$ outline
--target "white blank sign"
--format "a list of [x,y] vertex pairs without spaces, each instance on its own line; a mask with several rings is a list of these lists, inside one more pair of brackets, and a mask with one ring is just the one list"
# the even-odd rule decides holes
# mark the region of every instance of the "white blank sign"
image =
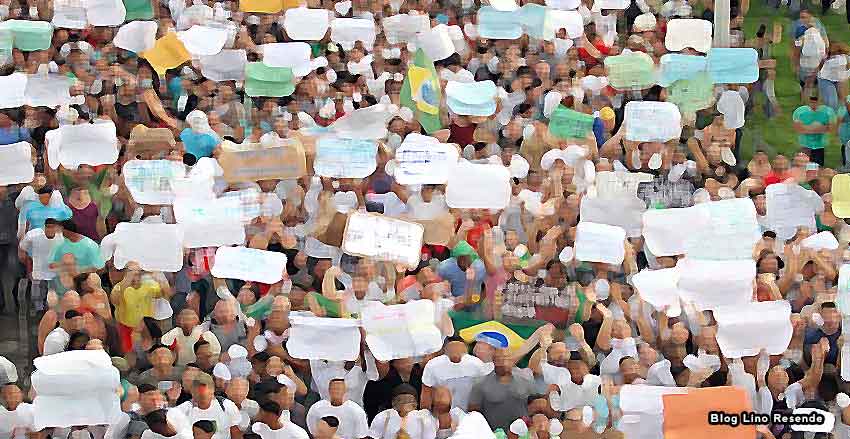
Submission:
[[675,104],[668,102],[640,101],[632,101],[627,103],[625,108],[626,140],[648,142],[663,142],[680,137],[682,128],[681,123],[681,115],[678,108]]
[[34,168],[32,162],[32,145],[26,142],[20,142],[8,145],[0,145],[0,185],[6,185],[31,182],[34,177]]
[[348,220],[345,231],[342,246],[343,250],[348,253],[373,258],[377,260],[397,262],[406,264],[411,267],[416,266],[420,259],[420,253],[423,240],[424,228],[421,224],[409,222],[377,214],[353,213]]
[[446,191],[446,201],[449,207],[456,208],[504,209],[508,204],[511,196],[510,171],[505,166],[489,164],[474,164],[467,161],[462,161],[457,164],[449,175]]
[[623,228],[604,224],[600,224],[588,222],[580,222],[577,227],[575,245],[575,258],[580,261],[595,262],[599,262],[611,264],[620,264],[624,261],[625,251],[624,245],[626,237],[626,233]]

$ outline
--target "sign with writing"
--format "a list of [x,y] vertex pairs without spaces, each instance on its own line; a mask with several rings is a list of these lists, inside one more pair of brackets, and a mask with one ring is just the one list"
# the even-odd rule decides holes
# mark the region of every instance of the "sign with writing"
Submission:
[[366,334],[365,340],[376,360],[381,361],[420,356],[439,351],[442,346],[442,334],[435,324],[435,304],[430,300],[416,300],[403,304],[388,306],[376,301],[370,301],[367,306],[362,309],[362,324]]
[[343,239],[342,248],[346,253],[364,256],[379,260],[403,263],[410,267],[418,265],[423,239],[424,229],[422,225],[376,214],[353,213],[348,218]]
[[241,182],[251,182],[270,179],[286,179],[297,178],[306,175],[306,162],[304,149],[297,139],[285,139],[286,145],[277,147],[235,151],[227,148],[225,144],[218,159],[220,165],[224,171],[224,178],[228,183]]
[[175,196],[172,183],[176,177],[181,177],[185,174],[184,164],[168,160],[130,160],[124,164],[122,173],[125,185],[130,192],[135,202],[139,204],[152,205],[169,205],[173,203]]
[[449,173],[457,163],[459,155],[457,148],[452,144],[441,143],[435,138],[414,133],[407,135],[402,144],[396,151],[394,177],[399,184],[407,185],[420,184],[445,184],[448,180]]
[[371,140],[357,139],[349,139],[329,137],[321,137],[318,142],[316,156],[313,166],[317,175],[336,178],[364,178],[372,174],[376,168],[377,143]]

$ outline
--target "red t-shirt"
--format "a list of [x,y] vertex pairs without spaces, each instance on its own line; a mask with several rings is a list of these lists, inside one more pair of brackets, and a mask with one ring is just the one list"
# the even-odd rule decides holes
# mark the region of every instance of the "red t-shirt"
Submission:
[[[593,57],[583,48],[579,48],[578,51],[581,60],[584,61],[586,65],[590,66],[601,63],[601,61]],[[608,55],[610,50],[600,39],[595,42],[591,44],[603,55]]]
[[764,178],[764,183],[766,187],[772,184],[780,183],[789,177],[784,174],[778,174],[774,172],[769,172]]

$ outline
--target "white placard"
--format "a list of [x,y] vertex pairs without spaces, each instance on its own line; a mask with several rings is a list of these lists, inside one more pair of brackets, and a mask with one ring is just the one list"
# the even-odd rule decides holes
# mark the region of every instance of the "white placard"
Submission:
[[368,257],[377,260],[403,263],[410,267],[415,267],[420,259],[420,253],[423,241],[424,228],[421,224],[409,222],[377,214],[367,214],[356,212],[349,216],[343,239],[342,248],[346,253]]
[[175,196],[172,183],[175,178],[182,177],[185,172],[184,164],[168,160],[130,160],[125,163],[122,172],[125,185],[136,203],[148,205],[172,205]]
[[761,349],[765,349],[769,355],[780,355],[788,348],[793,332],[792,324],[790,319],[791,309],[790,303],[784,299],[779,301],[755,302],[741,305],[716,307],[712,312],[717,322],[717,330],[716,339],[721,351],[726,358],[738,358],[758,355]]
[[430,23],[427,15],[399,14],[384,18],[383,23],[384,34],[389,44],[398,44],[416,40],[417,33],[430,30]]
[[371,51],[374,45],[376,37],[376,27],[373,19],[355,18],[336,18],[331,23],[331,40],[341,45],[344,50],[348,50],[352,49],[357,41],[361,41],[364,47],[367,51]]
[[74,125],[67,125],[47,132],[46,136],[49,166],[53,169],[57,169],[60,164],[67,169],[76,169],[81,164],[96,165],[116,163],[119,154],[116,127],[113,121],[97,121],[99,123]]
[[823,201],[817,193],[796,184],[782,183],[770,184],[765,190],[766,194],[767,222],[768,228],[776,233],[778,239],[784,240],[792,238],[796,233],[798,227],[806,227],[812,232],[816,231],[815,214],[823,211],[824,207]]
[[131,223],[123,222],[118,224],[113,234],[113,241],[115,245],[113,256],[113,265],[121,271],[129,262],[137,262],[144,271],[179,272],[183,266],[183,237],[181,227],[176,224],[146,223]]
[[224,223],[206,224],[178,224],[183,231],[184,237],[183,246],[189,248],[218,247],[232,245],[242,245],[246,242],[245,226],[236,220]]
[[86,14],[86,9],[82,0],[54,0],[53,5],[53,17],[51,23],[57,28],[80,29],[85,29],[88,25]]
[[338,119],[328,127],[328,132],[332,135],[340,138],[355,139],[374,140],[386,138],[388,132],[387,125],[397,112],[398,108],[393,105],[388,105],[380,102],[379,104],[373,105],[353,111]]
[[572,10],[566,10],[550,9],[545,13],[547,14],[546,23],[546,28],[544,32],[544,39],[548,40],[552,40],[560,29],[565,29],[567,35],[567,39],[572,39],[580,37],[584,32],[584,25],[582,16],[578,11]]
[[155,44],[158,25],[156,21],[132,21],[121,26],[113,39],[113,43],[116,47],[136,53],[140,53],[153,48]]
[[650,182],[654,179],[651,174],[639,172],[617,171],[603,171],[596,174],[596,178],[594,182],[598,198],[613,199],[625,194],[632,195],[637,195],[639,184],[643,182]]
[[364,178],[372,174],[376,169],[377,142],[369,140],[346,139],[330,137],[323,137],[318,140],[317,150],[313,166],[317,175],[336,178]]
[[216,251],[214,265],[210,273],[218,278],[238,279],[248,281],[253,281],[268,284],[273,284],[281,281],[287,260],[286,254],[275,252],[243,247],[219,247]]
[[720,306],[731,305],[743,305],[752,301],[753,291],[753,284],[756,274],[756,264],[752,259],[719,261],[699,260],[692,258],[685,258],[678,261],[676,266],[680,276],[678,285],[682,298],[687,302],[693,302],[700,311],[713,309]]
[[294,75],[300,77],[306,76],[313,70],[313,66],[311,62],[311,49],[309,44],[302,42],[292,42],[290,43],[272,43],[259,46],[263,56],[263,63],[271,67],[287,67],[291,68]]
[[9,145],[0,145],[0,186],[21,183],[29,183],[33,181],[34,177],[34,167],[32,162],[33,150],[32,145],[27,142],[19,142]]
[[419,34],[417,40],[417,47],[421,48],[429,59],[436,60],[442,60],[454,54],[456,49],[449,34],[449,29],[445,24],[441,24],[433,28],[424,31]]
[[761,239],[761,229],[758,223],[754,203],[748,198],[737,198],[698,204],[690,208],[693,212],[688,219],[687,226],[681,228],[686,230],[686,255],[693,258],[718,260],[725,259],[747,259],[752,257],[753,246]]
[[70,89],[73,82],[67,76],[56,74],[51,74],[45,75],[35,74],[29,76],[26,86],[26,101],[27,105],[34,107],[42,106],[43,107],[53,108],[71,103]]
[[126,9],[122,0],[86,0],[86,11],[88,24],[92,26],[119,26],[125,21],[126,15]]
[[0,109],[23,107],[26,103],[26,86],[29,76],[23,73],[16,72],[6,76],[0,76]]
[[298,316],[290,315],[290,334],[287,343],[287,351],[293,358],[315,360],[342,361],[354,361],[360,353],[360,319],[329,318]]
[[508,206],[511,194],[510,171],[505,166],[489,164],[474,164],[461,159],[449,175],[446,190],[446,202],[451,208],[503,209]]
[[223,49],[228,37],[227,30],[221,28],[205,26],[194,25],[188,31],[177,32],[177,37],[183,44],[188,52],[195,56],[210,56],[218,53]]
[[248,224],[254,219],[263,215],[264,203],[267,195],[262,193],[256,188],[249,188],[244,190],[227,192],[218,198],[210,199],[179,195],[174,199],[174,214],[177,222],[184,224],[225,224],[233,222],[238,222],[242,224]]
[[620,10],[628,8],[631,3],[631,0],[595,0],[594,3],[593,10],[607,9],[614,10]]
[[655,270],[644,269],[632,276],[631,280],[632,284],[639,293],[641,298],[646,302],[652,305],[656,310],[660,311],[669,306],[668,315],[676,316],[680,314],[679,293],[678,285],[679,279],[679,271],[675,268],[670,268]]
[[403,304],[388,306],[376,301],[370,301],[362,310],[362,324],[366,334],[365,341],[376,360],[385,362],[395,359],[421,356],[439,351],[442,346],[442,336],[440,331],[434,323],[435,305],[431,300],[416,300]]
[[309,9],[305,7],[286,9],[284,21],[284,27],[288,36],[294,40],[307,41],[317,41],[323,39],[329,27],[329,11],[324,9]]
[[33,422],[35,431],[53,427],[64,428],[82,425],[110,425],[122,414],[118,392],[121,386],[119,371],[113,367],[110,358],[104,350],[79,350],[59,353],[35,358],[34,363],[37,370],[32,374],[31,380],[36,396],[33,401]]
[[653,256],[672,256],[685,254],[687,246],[686,242],[691,229],[681,226],[685,224],[691,224],[691,217],[696,213],[690,208],[672,208],[670,209],[650,209],[643,213],[643,234],[648,248]]
[[824,231],[803,239],[800,243],[801,247],[817,250],[835,250],[839,248],[839,243],[832,232],[828,231]]
[[393,176],[398,183],[403,185],[426,184],[445,184],[448,180],[450,172],[457,164],[459,156],[458,150],[454,144],[441,143],[435,138],[414,133],[407,135],[395,154],[395,166]]
[[618,265],[623,262],[625,254],[625,247],[626,233],[624,229],[620,227],[613,226],[582,221],[578,224],[576,233],[575,246],[575,256],[576,260],[589,262],[599,262]]
[[671,51],[680,51],[689,47],[703,53],[707,53],[712,43],[712,23],[708,21],[699,19],[672,19],[667,24],[667,32],[665,38],[665,47]]
[[678,108],[675,104],[668,102],[642,101],[632,101],[627,103],[625,108],[626,140],[648,142],[663,142],[673,139],[678,139],[681,135],[682,128],[681,121],[681,116]]
[[642,217],[645,210],[646,212],[646,204],[634,195],[624,195],[613,199],[591,198],[586,197],[581,200],[580,209],[580,216],[582,221],[604,224],[621,227],[626,231],[628,237],[639,237],[642,233]]
[[207,56],[203,56],[199,57],[202,73],[205,78],[215,81],[245,81],[245,69],[247,65],[247,52],[243,49],[225,49],[215,55]]

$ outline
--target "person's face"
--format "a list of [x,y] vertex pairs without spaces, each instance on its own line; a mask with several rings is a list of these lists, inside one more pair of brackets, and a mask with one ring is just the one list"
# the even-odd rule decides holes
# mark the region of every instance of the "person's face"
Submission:
[[71,330],[74,331],[79,331],[83,330],[84,326],[84,318],[81,316],[71,318],[68,323]]
[[180,312],[177,320],[178,326],[186,333],[190,333],[193,328],[199,324],[199,319],[197,315],[193,310],[189,309],[185,309]]
[[214,309],[214,314],[217,321],[224,324],[230,323],[235,320],[235,312],[233,303],[226,301],[219,301],[216,305]]
[[165,400],[160,391],[154,390],[139,395],[139,404],[141,408],[142,413],[149,413],[160,408],[165,406]]
[[214,396],[214,386],[202,385],[197,385],[193,387],[192,394],[193,399],[202,406],[210,404]]
[[624,382],[629,383],[633,382],[638,376],[639,370],[639,363],[634,359],[629,357],[621,361],[620,367],[620,371],[623,376]]
[[785,369],[780,366],[774,366],[769,372],[767,376],[767,383],[770,388],[776,390],[780,392],[784,391],[789,385],[789,377]]
[[166,348],[162,347],[157,349],[150,354],[150,361],[152,365],[156,368],[167,367],[173,363],[173,356],[170,350]]
[[38,196],[39,202],[43,205],[47,206],[50,200],[51,196],[51,194],[50,193],[47,193],[43,194],[39,194]]
[[681,345],[686,343],[689,336],[689,332],[686,327],[683,323],[678,323],[673,326],[672,331],[672,341],[677,344]]
[[472,262],[472,260],[470,256],[464,255],[463,256],[459,256],[456,258],[457,264],[460,269],[465,271],[466,270],[471,266]]
[[317,278],[322,279],[326,270],[330,268],[332,262],[328,260],[319,260],[314,267],[314,274]]
[[196,378],[200,370],[194,367],[190,367],[185,370],[181,376],[181,384],[183,389],[191,389],[193,380]]
[[838,310],[834,308],[823,308],[820,313],[823,318],[824,322],[823,328],[825,331],[832,332],[837,331],[841,322],[841,316]]
[[343,403],[345,399],[346,387],[345,383],[341,379],[336,381],[332,381],[329,385],[329,392],[330,400],[332,404],[338,405]]
[[547,286],[558,288],[562,288],[566,286],[566,276],[563,269],[562,264],[555,263],[547,271],[546,276],[544,280]]
[[489,344],[483,342],[479,342],[474,345],[473,351],[473,355],[477,357],[486,363],[494,360],[495,348]]
[[209,345],[204,345],[199,347],[196,353],[196,360],[200,366],[206,368],[212,364],[212,359],[213,355]]
[[528,412],[529,416],[532,416],[540,414],[544,415],[548,418],[555,418],[555,413],[550,404],[548,398],[537,398],[528,403]]
[[247,397],[249,388],[248,381],[243,378],[233,378],[229,383],[226,390],[226,397],[232,401],[242,401]]
[[5,402],[7,409],[14,410],[19,404],[23,402],[23,394],[21,390],[16,384],[10,384],[3,387],[2,392],[0,394]]
[[454,341],[447,344],[445,350],[446,354],[453,363],[459,363],[462,357],[467,354],[467,347],[465,343],[458,341]]
[[787,171],[789,167],[789,163],[787,158],[783,156],[777,156],[774,160],[772,167],[773,170],[779,173],[782,173]]
[[567,363],[567,368],[571,375],[571,379],[576,385],[581,385],[585,376],[589,373],[589,368],[585,362],[581,360],[568,360]]
[[366,295],[369,283],[367,278],[361,276],[357,276],[352,279],[352,285],[354,290],[355,296],[358,300],[364,299]]
[[45,235],[49,238],[53,238],[59,234],[61,233],[61,226],[60,226],[56,224],[49,224],[45,225],[44,230]]
[[505,376],[510,375],[513,366],[513,362],[510,355],[510,351],[506,349],[496,349],[494,356],[494,367],[495,373],[499,376]]
[[760,271],[764,273],[772,273],[776,274],[779,270],[778,258],[774,255],[770,255],[763,258],[760,266],[761,270]]

